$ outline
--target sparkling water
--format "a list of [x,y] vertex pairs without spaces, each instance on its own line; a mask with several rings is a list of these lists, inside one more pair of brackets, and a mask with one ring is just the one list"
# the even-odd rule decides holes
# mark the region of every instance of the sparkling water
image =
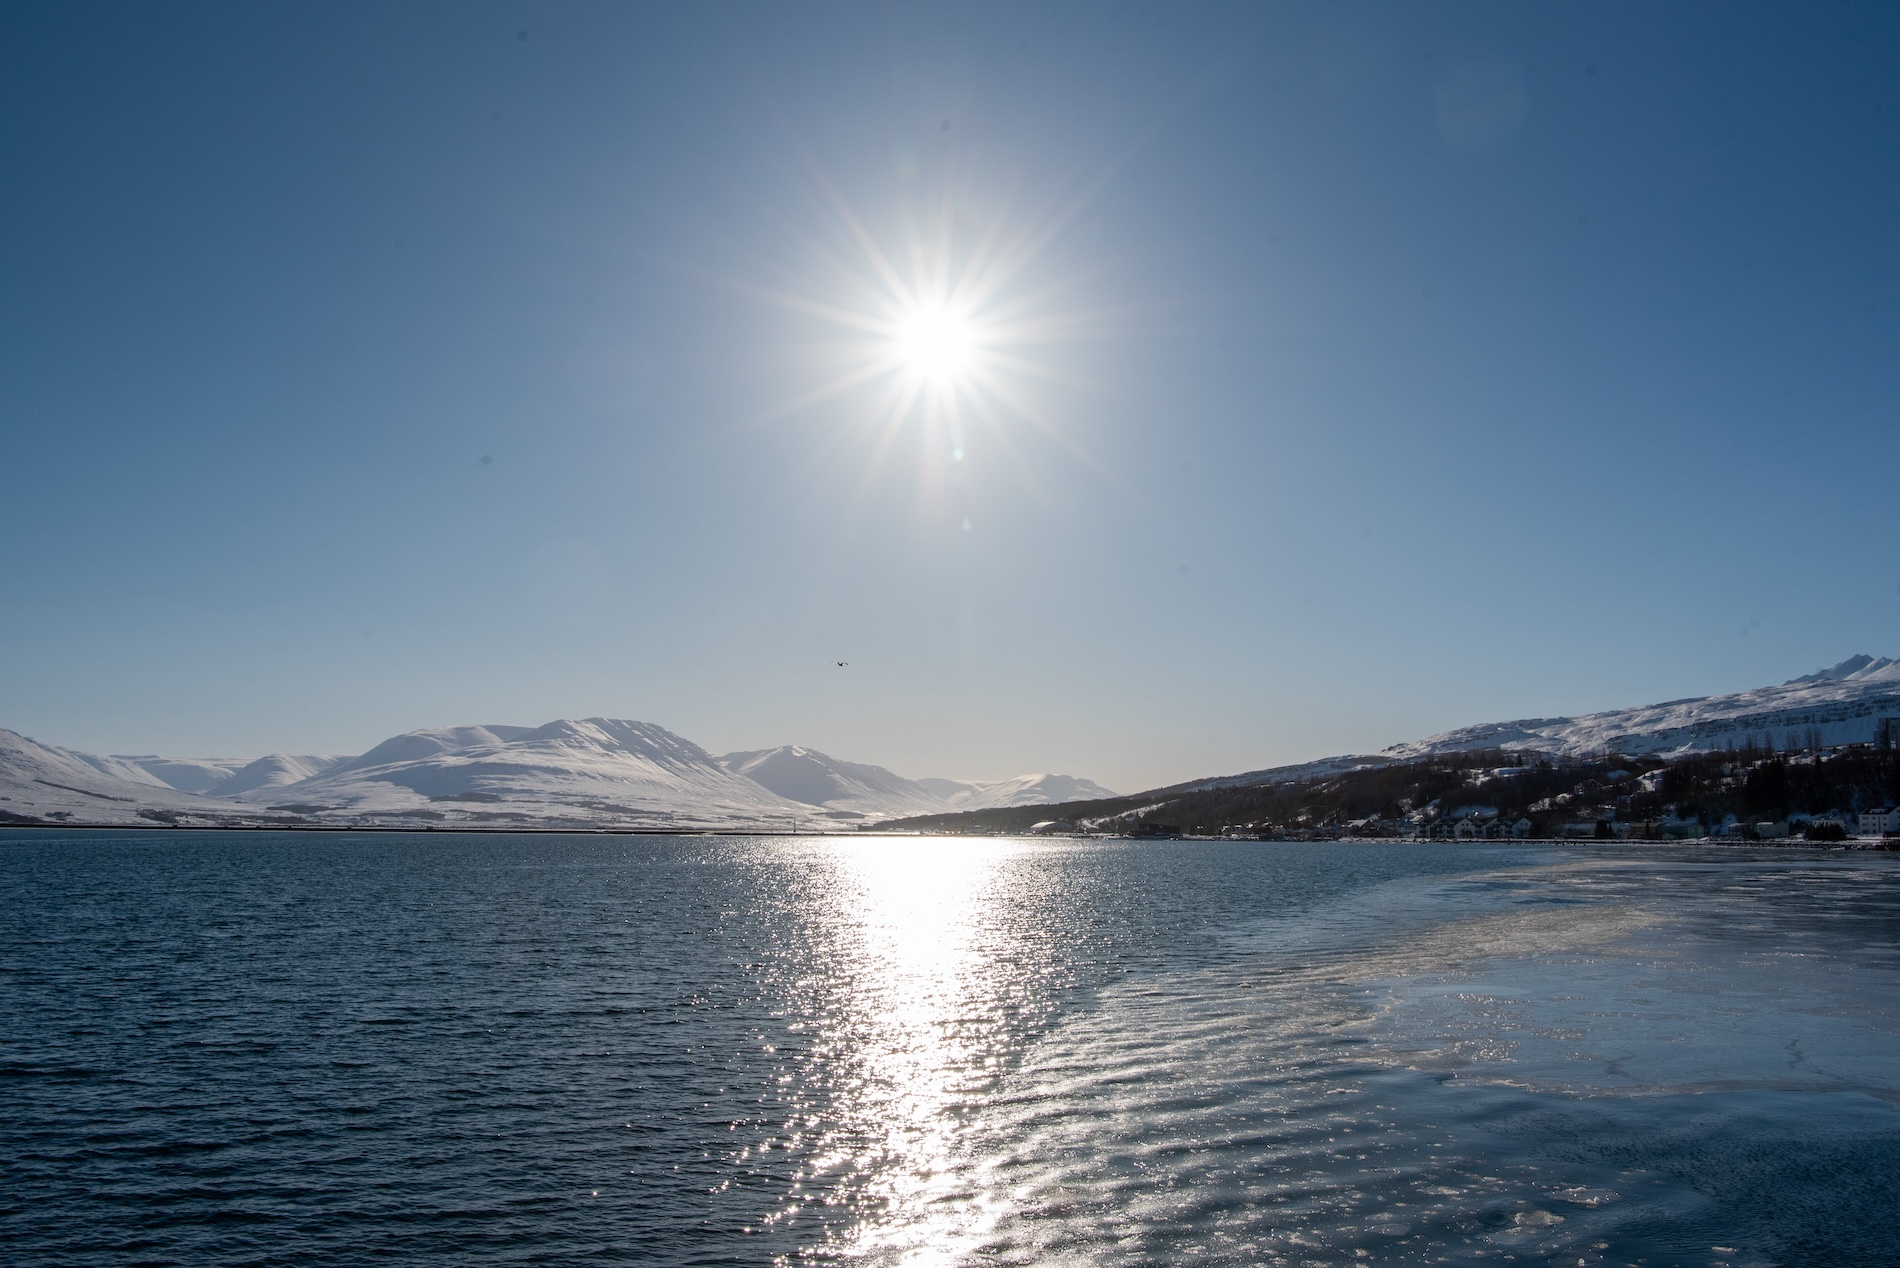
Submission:
[[0,1261],[31,1265],[464,1263],[863,1264],[1888,1264],[1900,1252],[1900,858],[1865,852],[1510,845],[8,831],[0,844]]

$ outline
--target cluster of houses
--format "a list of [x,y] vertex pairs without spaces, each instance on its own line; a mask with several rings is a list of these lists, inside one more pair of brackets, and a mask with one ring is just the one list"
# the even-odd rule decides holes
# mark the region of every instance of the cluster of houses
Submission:
[[1526,817],[1511,818],[1486,807],[1467,814],[1441,818],[1418,823],[1414,836],[1421,840],[1488,840],[1529,838],[1532,830],[1532,821]]
[[[1551,825],[1552,835],[1563,838],[1662,840],[1713,837],[1731,840],[1779,840],[1813,833],[1814,829],[1839,829],[1840,838],[1900,838],[1900,808],[1889,806],[1859,812],[1858,816],[1834,814],[1774,823],[1745,823],[1734,818],[1711,829],[1697,820],[1639,821],[1615,819],[1595,819]],[[1435,806],[1397,818],[1385,819],[1374,816],[1350,822],[1277,829],[1267,825],[1240,825],[1224,830],[1220,835],[1234,839],[1334,840],[1343,837],[1379,837],[1437,841],[1475,841],[1530,839],[1534,826],[1530,817],[1506,814],[1491,806],[1464,807],[1448,814],[1434,814]],[[1049,820],[1036,823],[1029,831],[1038,835],[1077,833],[1077,824],[1067,820]],[[1131,829],[1133,835],[1181,836],[1181,829],[1169,825],[1141,823]]]
[[1714,836],[1733,839],[1775,840],[1832,831],[1837,838],[1878,839],[1900,835],[1900,807],[1879,807],[1852,814],[1837,812],[1814,816],[1797,816],[1785,821],[1752,823],[1738,821],[1733,818],[1712,830]]
[[[1900,836],[1900,807],[1889,806],[1860,811],[1858,815],[1832,814],[1775,823],[1749,823],[1732,820],[1711,829],[1694,820],[1647,822],[1620,820],[1592,820],[1554,825],[1554,836],[1573,838],[1601,838],[1688,839],[1711,835],[1720,838],[1766,840],[1784,839],[1820,830],[1837,829],[1841,837],[1879,838]],[[1404,835],[1420,840],[1491,840],[1528,838],[1534,827],[1529,817],[1512,817],[1485,806],[1429,819],[1416,818],[1387,824],[1350,824],[1373,835]]]

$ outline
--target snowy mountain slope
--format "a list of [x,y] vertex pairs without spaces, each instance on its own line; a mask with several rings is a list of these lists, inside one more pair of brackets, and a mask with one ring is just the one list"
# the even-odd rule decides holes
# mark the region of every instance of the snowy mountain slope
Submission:
[[60,749],[61,752],[84,763],[106,777],[133,784],[163,787],[174,787],[161,777],[146,768],[141,759],[90,753],[74,750]]
[[1877,742],[1884,719],[1900,720],[1900,661],[1857,655],[1829,668],[1773,686],[1728,695],[1688,699],[1574,717],[1527,719],[1466,727],[1386,749],[1381,756],[1402,760],[1436,753],[1485,748],[1527,749],[1566,754],[1606,751],[1663,755],[1747,746],[1779,748]]
[[[151,755],[99,755],[73,751],[73,755],[109,775],[157,784],[187,793],[224,797],[234,796],[256,788],[296,783],[326,770],[350,758],[336,755],[295,755],[275,754],[260,758],[174,758]],[[128,766],[140,773],[128,775]]]
[[89,754],[76,754],[91,763],[98,764],[105,762],[129,763],[164,785],[188,793],[205,794],[211,792],[249,764],[250,758],[173,758],[154,755],[101,757]]
[[421,729],[391,737],[365,753],[340,764],[337,774],[350,770],[389,766],[491,746],[502,745],[535,729],[530,727],[491,725]]
[[272,754],[244,764],[206,792],[217,797],[240,797],[246,794],[268,791],[273,792],[320,775],[354,759],[344,755],[304,755]]
[[780,797],[749,778],[733,774],[698,746],[656,725],[634,721],[597,718],[557,721],[538,728],[486,726],[424,730],[394,737],[365,754],[295,784],[262,787],[242,795],[245,802],[273,805],[322,820],[393,816],[444,824],[557,823],[635,827],[764,826],[810,808]]
[[797,746],[781,746],[773,749],[727,753],[715,759],[727,770],[750,779],[783,798],[826,810],[837,817],[887,818],[942,811],[945,803],[931,791],[882,767],[839,760],[818,751]]
[[0,822],[80,822],[98,824],[148,824],[154,821],[154,812],[214,812],[225,807],[219,803],[171,788],[140,768],[44,744],[0,728]]
[[[1686,699],[1577,717],[1536,718],[1476,725],[1389,747],[1378,754],[1344,755],[1309,762],[1193,781],[1154,791],[1169,794],[1298,782],[1441,753],[1496,748],[1577,755],[1607,751],[1664,756],[1753,745],[1780,748],[1878,742],[1883,723],[1892,723],[1891,742],[1900,742],[1900,661],[1862,654],[1779,685],[1722,696]],[[953,781],[918,781],[942,794]]]
[[1834,666],[1825,668],[1788,680],[1784,687],[1806,684],[1857,681],[1863,682],[1880,681],[1896,681],[1895,668],[1900,662],[1890,658],[1874,658],[1863,653],[1852,656]]
[[[0,753],[0,809],[16,819],[98,823],[177,822],[222,825],[266,823],[665,828],[771,828],[822,818],[856,824],[944,810],[947,803],[928,787],[875,765],[847,762],[798,745],[715,756],[661,726],[633,721],[595,718],[557,721],[542,727],[491,725],[429,728],[392,737],[358,757],[277,754],[251,760],[105,756],[54,748],[14,735]],[[1007,781],[938,781],[961,808],[1042,803],[1109,794],[1089,781],[1054,775],[1030,775]]]
[[1052,804],[1075,801],[1111,798],[1117,794],[1087,779],[1059,774],[1037,773],[1000,781],[970,781],[931,778],[915,781],[921,787],[938,796],[949,809],[961,811]]

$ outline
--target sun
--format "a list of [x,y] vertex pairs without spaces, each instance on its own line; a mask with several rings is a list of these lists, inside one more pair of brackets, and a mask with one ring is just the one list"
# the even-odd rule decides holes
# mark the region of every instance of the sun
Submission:
[[[1081,279],[1052,273],[1042,254],[1098,187],[1099,181],[1068,197],[1035,198],[1017,188],[993,188],[970,171],[948,166],[880,210],[877,233],[814,163],[807,163],[813,189],[828,211],[806,243],[814,271],[801,291],[741,284],[759,297],[826,323],[832,332],[801,355],[816,381],[771,409],[774,416],[801,412],[835,400],[847,403],[841,419],[862,439],[866,488],[906,434],[922,442],[915,451],[930,470],[943,462],[947,485],[965,486],[979,450],[1026,470],[1031,445],[1048,440],[1093,464],[1073,421],[1050,411],[1066,394],[1089,388],[1068,370],[1059,347],[1099,337],[1118,320],[1111,312],[1070,307]],[[953,516],[968,531],[970,516]]]
[[894,354],[908,374],[928,385],[942,387],[952,385],[972,369],[978,349],[977,327],[968,317],[944,304],[923,304],[901,317],[896,323],[894,333]]

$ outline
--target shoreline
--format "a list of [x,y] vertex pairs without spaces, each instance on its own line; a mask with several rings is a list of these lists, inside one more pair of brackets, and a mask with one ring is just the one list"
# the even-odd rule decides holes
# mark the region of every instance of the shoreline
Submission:
[[932,833],[913,830],[884,832],[873,829],[807,832],[718,828],[556,827],[466,827],[340,825],[192,825],[162,824],[0,823],[0,831],[181,832],[230,832],[308,834],[495,835],[729,837],[933,839],[974,841],[1007,839],[1133,841],[1157,843],[1246,842],[1257,844],[1347,844],[1537,846],[1587,847],[1592,846],[1667,847],[1715,846],[1843,852],[1900,852],[1900,839],[1851,839],[1835,842],[1813,842],[1797,839],[1754,841],[1711,837],[1665,840],[1574,838],[1521,838],[1467,841],[1394,837],[1341,837],[1304,840],[1280,837],[1155,836],[1097,834],[969,833]]

